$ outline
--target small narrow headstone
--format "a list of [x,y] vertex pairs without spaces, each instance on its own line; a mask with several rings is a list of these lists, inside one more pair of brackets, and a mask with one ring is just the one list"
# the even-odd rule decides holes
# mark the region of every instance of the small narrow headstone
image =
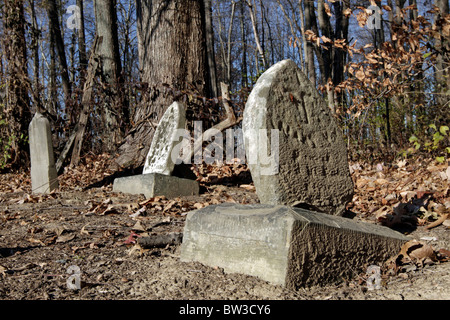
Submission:
[[158,173],[166,175],[170,175],[174,168],[175,164],[172,159],[172,151],[175,145],[179,143],[176,139],[177,137],[177,130],[179,129],[183,130],[185,127],[185,110],[182,104],[178,102],[174,102],[166,111],[161,119],[152,139],[152,143],[146,158],[144,167],[143,174],[152,173]]
[[29,139],[31,163],[31,171],[32,193],[49,193],[58,187],[58,181],[54,158],[51,133],[49,122],[41,113],[37,112],[30,123],[29,128]]
[[[244,135],[247,159],[258,197],[262,203],[298,206],[341,216],[345,211],[345,206],[353,197],[353,183],[350,175],[346,147],[342,134],[333,117],[331,111],[314,86],[293,61],[285,60],[272,66],[259,78],[249,97],[245,107],[242,127]],[[261,154],[261,149],[278,153],[270,156],[276,158],[277,162],[276,170],[267,170],[268,158]],[[273,131],[278,132],[278,149],[273,147],[273,142],[269,137]],[[261,134],[266,134],[267,138],[261,140]]]

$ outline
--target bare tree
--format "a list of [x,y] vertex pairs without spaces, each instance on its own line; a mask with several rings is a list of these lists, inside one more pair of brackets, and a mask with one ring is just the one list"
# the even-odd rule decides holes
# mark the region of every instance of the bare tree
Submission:
[[232,82],[231,78],[232,64],[231,55],[233,23],[234,19],[235,13],[236,2],[232,0],[231,3],[231,11],[230,15],[226,42],[223,38],[223,29],[225,29],[222,23],[222,19],[223,15],[220,9],[219,4],[217,9],[219,16],[217,20],[218,30],[218,35],[220,44],[222,59],[225,71],[225,81],[230,87]]
[[207,60],[209,76],[208,75],[209,80],[208,84],[210,88],[208,90],[213,98],[218,96],[218,88],[216,66],[214,48],[214,35],[212,15],[212,9],[211,0],[204,0],[205,20],[205,33],[207,53]]
[[85,72],[86,70],[88,61],[87,60],[86,46],[85,29],[84,7],[83,0],[77,0],[76,3],[77,5],[80,9],[80,24],[78,30],[78,49],[79,55],[80,77],[80,86],[82,87],[84,83]]
[[[2,151],[8,150],[11,164],[17,164],[22,165],[27,163],[28,155],[28,144],[25,138],[28,136],[28,125],[31,119],[30,105],[28,95],[30,88],[27,69],[27,56],[25,36],[24,0],[10,0],[3,3],[3,23],[4,33],[3,42],[4,52],[7,64],[6,69],[6,95],[5,104],[3,112],[7,125],[3,127],[6,131],[7,141],[2,141]],[[5,142],[8,146],[5,150]]]
[[203,1],[173,0],[169,1],[157,0],[145,1],[137,0],[137,20],[139,61],[141,68],[141,78],[148,88],[149,94],[145,96],[133,116],[134,127],[130,130],[119,150],[119,157],[115,160],[120,167],[137,167],[142,166],[149,148],[156,124],[167,108],[174,101],[174,96],[165,94],[162,87],[169,87],[174,92],[187,89],[195,90],[203,96],[210,96],[208,89],[208,68],[206,52],[204,5]]
[[72,90],[68,72],[69,72],[66,58],[65,47],[61,31],[60,23],[59,18],[59,9],[56,0],[47,0],[46,6],[50,23],[50,31],[53,38],[54,43],[55,47],[59,60],[61,80],[65,97],[66,104],[68,104],[71,98],[71,94]]
[[240,14],[239,18],[240,24],[241,37],[242,45],[241,52],[242,50],[241,69],[241,73],[242,77],[241,82],[241,87],[243,88],[247,88],[248,86],[248,80],[247,59],[247,34],[245,22],[244,16],[245,18],[244,2],[245,1],[241,0],[239,5],[240,9]]
[[251,0],[247,0],[247,5],[249,9],[250,17],[252,25],[254,37],[259,57],[264,68],[268,67],[267,66],[266,60],[265,53],[262,46],[261,45],[260,37],[258,31],[256,17],[256,13],[255,15],[256,9],[254,3],[253,4]]
[[448,0],[436,0],[435,4],[439,9],[439,13],[436,14],[435,18],[435,22],[439,32],[440,36],[437,40],[435,46],[438,53],[437,62],[435,67],[436,71],[435,75],[437,87],[437,99],[438,104],[448,109],[449,98],[448,91],[450,87],[450,43],[447,31],[447,36],[444,35],[444,30],[441,29],[443,24],[440,20],[449,14],[449,4]]
[[123,132],[121,129],[120,124],[123,112],[123,96],[121,91],[122,79],[121,75],[122,71],[117,30],[117,25],[116,0],[95,0],[94,3],[96,22],[96,33],[99,38],[98,52],[96,52],[101,61],[100,66],[104,93],[103,98],[104,102],[101,109],[102,113],[102,123],[103,129],[101,134],[103,150],[111,153],[121,141]]

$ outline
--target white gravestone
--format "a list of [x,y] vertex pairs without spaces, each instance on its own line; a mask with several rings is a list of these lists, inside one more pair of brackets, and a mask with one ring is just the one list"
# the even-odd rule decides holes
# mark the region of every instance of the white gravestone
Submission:
[[48,121],[41,113],[37,112],[30,123],[29,128],[29,139],[31,163],[31,171],[32,193],[49,193],[58,187],[57,173],[55,165],[50,126]]
[[143,174],[115,179],[113,185],[113,191],[134,194],[143,194],[148,198],[163,195],[167,197],[173,197],[195,195],[199,194],[199,183],[195,180],[187,179],[176,177],[171,175],[174,169],[178,154],[172,154],[180,150],[175,147],[179,144],[179,133],[185,129],[185,108],[180,102],[174,102],[167,110],[161,119],[159,124],[156,130],[144,165]]
[[166,175],[170,175],[174,168],[175,163],[173,161],[171,155],[175,145],[178,144],[177,139],[177,130],[184,130],[185,126],[185,110],[182,104],[175,101],[166,111],[161,119],[153,137],[151,145],[144,164],[143,174],[152,173],[158,173]]

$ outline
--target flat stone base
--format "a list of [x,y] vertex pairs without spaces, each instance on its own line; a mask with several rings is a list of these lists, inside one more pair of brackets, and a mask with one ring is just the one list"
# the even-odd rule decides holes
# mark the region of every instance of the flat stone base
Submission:
[[181,260],[185,262],[197,261],[210,266],[219,266],[229,273],[241,273],[256,276],[267,281],[294,289],[302,286],[323,285],[351,277],[368,265],[383,262],[393,255],[397,254],[401,246],[408,238],[393,230],[377,225],[355,221],[345,218],[286,206],[221,204],[209,206],[189,213],[186,222],[181,249]]
[[166,196],[167,198],[171,198],[180,196],[199,195],[199,185],[197,181],[170,176],[157,173],[147,173],[149,174],[144,174],[125,177],[115,179],[113,185],[113,192],[120,192],[132,194],[144,194],[146,198],[151,198],[155,196]]

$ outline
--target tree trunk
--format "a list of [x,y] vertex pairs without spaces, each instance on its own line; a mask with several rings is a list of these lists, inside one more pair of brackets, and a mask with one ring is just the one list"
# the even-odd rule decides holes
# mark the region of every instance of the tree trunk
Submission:
[[195,89],[201,96],[210,96],[207,84],[209,80],[208,77],[204,19],[204,3],[200,0],[172,0],[168,1],[158,0],[137,0],[137,25],[139,60],[141,68],[141,78],[143,82],[148,84],[149,95],[145,95],[133,118],[134,126],[129,132],[119,150],[119,157],[115,160],[120,167],[139,167],[143,165],[154,133],[153,122],[158,122],[170,104],[174,101],[174,97],[164,93],[161,86],[165,84],[174,90]]
[[[348,44],[348,36],[349,18],[342,13],[348,8],[348,3],[344,1],[340,2],[333,2],[336,22],[335,23],[335,30],[333,40],[345,40],[345,43]],[[333,46],[332,53],[333,63],[333,72],[332,76],[333,86],[335,87],[341,83],[344,79],[344,67],[346,63],[347,55],[346,50],[338,48]],[[341,92],[339,93],[335,93],[335,104],[342,105],[344,102],[345,95]]]
[[[438,55],[435,70],[436,68],[436,75],[435,73],[436,83],[437,103],[445,109],[446,107],[448,110],[448,105],[449,99],[448,90],[450,87],[450,74],[449,70],[450,64],[450,43],[449,38],[445,36],[442,28],[443,24],[440,20],[445,16],[449,14],[449,5],[448,0],[436,0],[435,5],[440,9],[440,13],[436,14],[435,21],[437,29],[440,34],[440,39],[437,39],[435,46],[439,53]],[[444,122],[449,119],[441,119],[445,121]]]
[[208,84],[209,88],[208,90],[213,98],[218,96],[218,88],[216,66],[214,48],[214,32],[212,18],[212,13],[211,0],[205,0],[204,3],[205,3],[204,7],[205,13],[204,12],[205,20],[205,34],[206,38],[207,58],[209,76],[208,77],[210,80]]
[[232,7],[231,11],[230,22],[228,30],[227,49],[227,77],[228,85],[232,86],[231,85],[231,69],[232,71],[231,64],[232,64],[231,57],[231,46],[232,40],[231,42],[233,23],[235,10],[236,2],[232,1]]
[[280,0],[276,0],[279,6],[282,11],[285,18],[289,25],[292,37],[294,41],[295,46],[297,46],[298,53],[300,57],[301,63],[301,68],[303,72],[304,70],[304,65],[303,60],[302,47],[300,39],[297,36],[297,31],[294,27],[294,24],[292,20],[287,13],[283,5]]
[[[261,45],[260,38],[258,33],[256,17],[251,0],[247,0],[247,4],[249,9],[250,17],[252,25],[255,41],[257,49],[259,56],[258,58],[260,59],[264,69],[267,67],[265,55],[264,51]],[[259,66],[258,68],[258,73],[259,71]]]
[[40,75],[39,60],[40,62],[39,55],[39,45],[40,31],[38,28],[34,0],[31,0],[30,3],[31,11],[32,27],[31,36],[31,49],[33,56],[33,95],[32,93],[34,105],[36,106],[36,111],[42,113],[43,111],[40,94],[41,90],[40,85]]
[[[315,66],[314,45],[311,41],[308,41],[306,46],[307,64],[308,75],[310,80],[315,87],[317,83]],[[317,34],[318,30],[317,30],[315,13],[314,10],[314,3],[308,1],[304,1],[304,9],[305,29],[310,30]]]
[[25,34],[25,26],[24,7],[23,0],[10,0],[3,3],[4,53],[7,62],[6,71],[6,102],[3,110],[6,120],[6,133],[7,141],[2,141],[2,151],[5,150],[5,143],[9,145],[9,149],[10,163],[16,165],[28,165],[28,144],[26,138],[28,135],[28,126],[31,119],[31,114],[29,104],[28,94],[30,87],[27,70],[27,58]]
[[246,32],[244,15],[245,15],[244,5],[244,1],[240,1],[240,28],[241,32],[242,48],[241,70],[242,75],[241,86],[243,88],[247,88],[248,86],[248,77],[247,72],[248,74],[247,65],[247,47]]
[[[50,58],[49,73],[48,90],[47,111],[53,115],[57,114],[58,107],[57,96],[57,89],[56,62],[55,37],[53,33],[50,33],[49,38],[49,54]],[[69,114],[69,123],[73,123],[72,114]]]
[[78,47],[79,55],[80,77],[80,87],[83,87],[85,76],[85,74],[87,67],[88,62],[87,59],[85,33],[84,13],[84,9],[83,0],[77,0],[76,3],[77,5],[80,9],[80,27],[78,30]]
[[122,70],[121,65],[117,28],[117,16],[115,8],[115,0],[95,0],[94,5],[96,20],[96,33],[100,40],[97,54],[101,61],[101,76],[103,85],[103,104],[101,109],[103,129],[101,133],[103,151],[108,152],[115,151],[123,136],[120,124],[123,112],[123,96],[121,78],[121,74]]
[[65,51],[63,38],[62,37],[60,24],[59,19],[59,12],[58,7],[55,0],[47,0],[47,11],[50,23],[50,31],[53,37],[57,54],[59,58],[61,80],[65,97],[66,104],[68,103],[71,97],[71,86],[69,78],[68,68]]

